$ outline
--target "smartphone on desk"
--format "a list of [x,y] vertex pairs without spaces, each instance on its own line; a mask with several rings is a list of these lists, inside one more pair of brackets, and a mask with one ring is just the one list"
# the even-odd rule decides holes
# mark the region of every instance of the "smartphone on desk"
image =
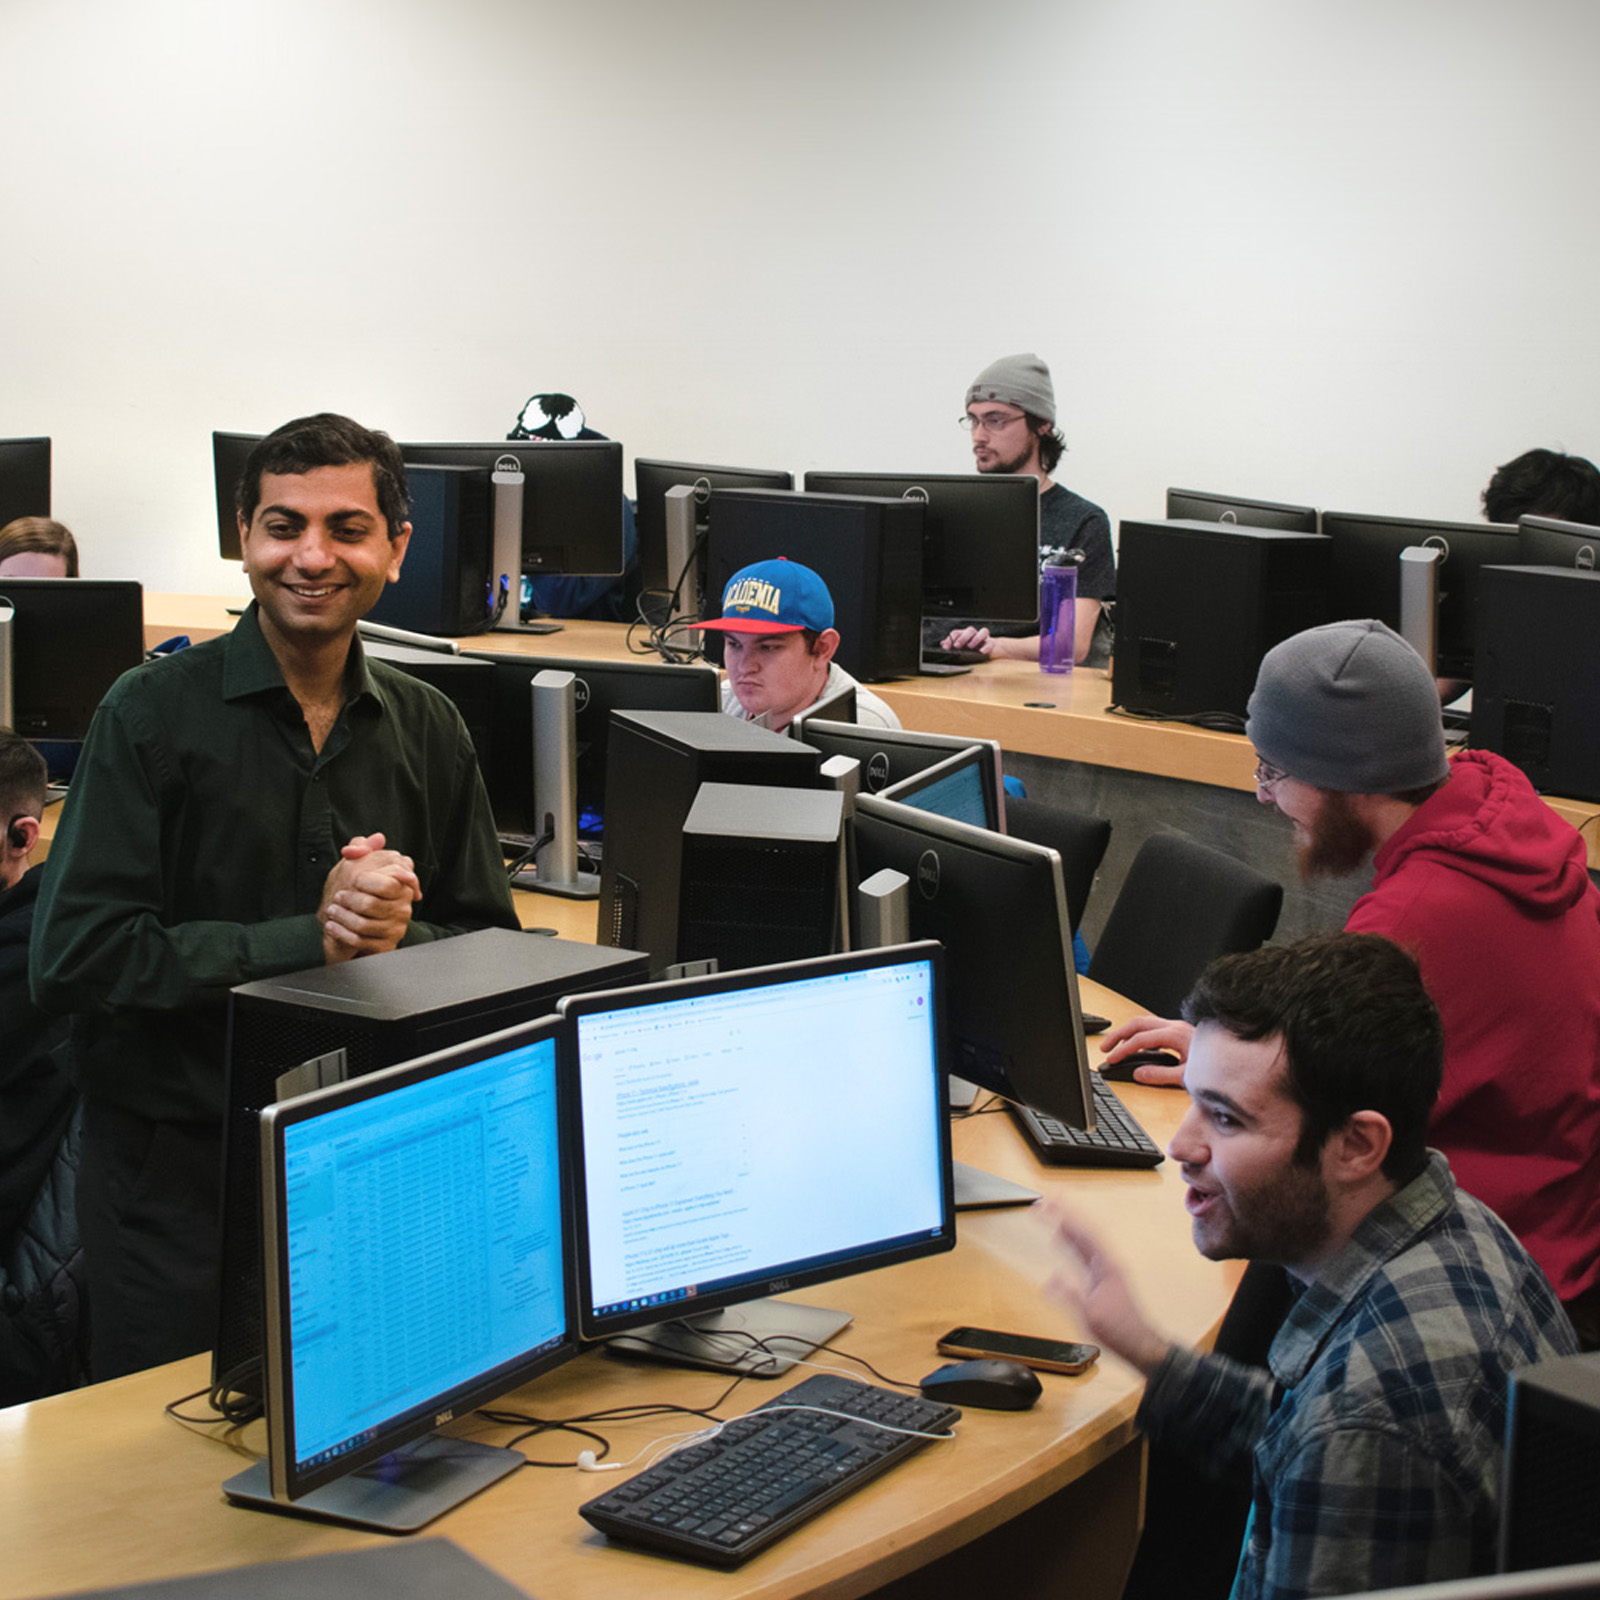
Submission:
[[941,1354],[965,1358],[995,1358],[1015,1361],[1038,1370],[1071,1375],[1082,1373],[1098,1358],[1100,1351],[1097,1345],[1041,1338],[966,1326],[951,1329],[937,1341],[937,1349]]

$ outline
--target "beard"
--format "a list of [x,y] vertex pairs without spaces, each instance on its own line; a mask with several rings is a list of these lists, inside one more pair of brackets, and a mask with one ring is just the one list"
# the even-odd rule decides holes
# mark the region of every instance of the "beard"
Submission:
[[1301,879],[1342,876],[1356,870],[1376,846],[1369,824],[1357,813],[1348,795],[1341,791],[1320,791],[1320,805],[1314,818],[1306,829],[1306,839],[1298,846],[1297,863]]
[[1330,1194],[1319,1169],[1294,1163],[1266,1180],[1218,1199],[1213,1212],[1193,1219],[1193,1239],[1198,1252],[1211,1260],[1236,1259],[1257,1260],[1291,1267],[1310,1258],[1324,1245],[1331,1230]]

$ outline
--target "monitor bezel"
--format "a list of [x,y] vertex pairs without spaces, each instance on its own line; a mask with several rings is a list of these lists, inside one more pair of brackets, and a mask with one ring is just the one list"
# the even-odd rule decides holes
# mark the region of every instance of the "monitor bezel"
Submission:
[[[398,446],[405,465],[462,466],[492,473],[499,458],[514,456],[534,492],[524,495],[520,577],[532,579],[560,576],[619,577],[627,569],[623,514],[623,446],[612,439],[400,442]],[[537,484],[540,476],[555,477],[585,461],[595,462],[594,481],[581,484],[585,499],[592,497],[593,525],[574,529],[570,519],[561,518],[554,529],[547,525],[548,508],[540,509]],[[562,557],[571,544],[581,554],[576,564]]]
[[[601,694],[606,723],[596,736],[591,733],[577,759],[577,796],[580,831],[585,838],[604,836],[580,826],[587,805],[595,804],[604,818],[611,714],[620,711],[689,711],[706,713],[721,712],[721,679],[715,668],[702,663],[675,663],[654,659],[592,659],[505,651],[464,649],[459,659],[488,661],[496,676],[490,688],[488,759],[482,763],[484,779],[500,831],[540,832],[533,824],[533,748],[531,682],[543,670],[572,672],[577,696],[584,700],[574,718],[586,715],[595,692],[592,685],[634,681],[655,686],[681,686],[682,693],[650,694],[648,704],[618,704],[615,695]],[[526,788],[518,798],[519,774],[509,770],[527,756]],[[517,678],[523,678],[521,716],[513,711]],[[675,703],[663,706],[662,698],[671,698]]]
[[564,1127],[568,1077],[564,1056],[565,1029],[553,1014],[267,1106],[260,1115],[264,1310],[263,1370],[272,1497],[289,1504],[436,1430],[439,1426],[566,1363],[582,1352],[576,1331],[571,1254],[572,1198],[570,1163],[560,1155],[560,1233],[564,1332],[556,1348],[528,1352],[444,1390],[383,1425],[378,1437],[330,1462],[306,1467],[293,1458],[289,1417],[293,1402],[293,1343],[286,1289],[288,1267],[283,1229],[284,1143],[287,1130],[302,1122],[533,1045],[552,1045],[557,1131]]
[[[1437,619],[1436,672],[1443,678],[1470,677],[1476,647],[1478,572],[1485,565],[1518,565],[1517,527],[1513,524],[1443,521],[1379,514],[1323,511],[1321,532],[1331,540],[1330,621],[1377,618],[1398,631],[1400,624],[1400,554],[1403,549],[1443,541],[1447,559],[1438,566],[1440,597]],[[1384,556],[1392,556],[1393,584],[1382,596],[1374,596],[1369,585],[1352,573],[1351,552],[1358,543],[1366,545],[1361,570],[1369,575],[1375,569],[1378,542],[1384,544]],[[1452,539],[1460,541],[1467,564],[1451,569]]]
[[[667,570],[665,492],[672,487],[697,487],[703,480],[709,490],[738,488],[794,490],[794,473],[784,470],[694,463],[650,458],[634,459],[635,511],[640,579],[645,590],[670,591],[681,575]],[[704,502],[697,502],[697,523],[705,523]],[[699,598],[693,595],[686,597],[686,604],[693,610]]]
[[250,453],[267,435],[215,430],[212,435],[213,474],[217,504],[219,557],[225,561],[238,562],[244,558],[238,524],[237,489]]
[[[886,789],[975,746],[988,751],[992,760],[992,783],[996,831],[1005,834],[1005,796],[1002,748],[996,740],[918,730],[892,729],[862,724],[842,724],[819,718],[808,721],[806,739],[819,749],[824,759],[840,753],[860,762],[860,793],[880,796]],[[915,750],[928,754],[928,759],[896,774],[894,751],[907,761]],[[880,774],[875,762],[880,757],[883,769]],[[826,748],[828,741],[844,748]]]
[[[23,436],[0,439],[0,528],[21,517],[31,516],[50,517],[52,513],[53,465],[52,436]],[[33,497],[42,486],[42,497]]]
[[[1582,571],[1593,571],[1600,565],[1600,526],[1572,522],[1540,516],[1526,515],[1518,519],[1517,566],[1550,566]],[[1588,566],[1581,564],[1580,555],[1586,547],[1591,554]],[[1552,560],[1552,556],[1558,554],[1566,559]]]
[[[908,909],[914,934],[920,906],[932,899],[923,880],[925,869],[933,872],[934,893],[946,877],[940,847],[1013,865],[1048,877],[1060,952],[1060,964],[1050,961],[1048,971],[1061,974],[1062,992],[1052,1004],[1056,1025],[1039,1030],[1039,1039],[1056,1041],[1039,1060],[1019,1060],[1020,1078],[1002,1078],[968,1061],[957,1049],[960,1021],[956,995],[947,996],[946,1011],[951,1034],[951,1070],[984,1088],[1077,1128],[1094,1127],[1093,1086],[1060,855],[1054,849],[919,810],[887,797],[857,795],[854,840],[857,859],[870,855],[873,825],[900,832],[913,844],[925,842],[909,873]],[[983,894],[960,919],[963,935],[985,950],[1013,951],[1017,925],[1015,916]],[[1038,1006],[1041,997],[1024,966],[1013,959],[995,963],[997,971],[1027,990],[1014,996],[982,989],[1000,1016],[1020,1016],[1025,1006]],[[859,868],[863,878],[875,869],[864,863]],[[948,952],[952,965],[960,959],[959,951]],[[996,926],[985,927],[984,916],[994,917]],[[1074,1070],[1062,1070],[1067,1055]]]
[[[969,618],[1020,623],[1039,623],[1040,498],[1037,480],[1026,474],[978,474],[806,471],[803,485],[807,492],[914,500],[919,498],[925,503],[924,524],[923,610],[925,619]],[[949,547],[936,492],[942,487],[959,497],[988,495],[999,506],[998,519],[1014,514],[1021,520],[1024,504],[1031,499],[1032,544],[1025,552],[1021,540],[986,539],[981,546],[954,551]],[[971,601],[950,597],[958,576],[972,583]]]
[[[0,600],[10,600],[13,607],[11,677],[15,731],[31,742],[83,743],[98,705],[119,677],[145,660],[143,586],[134,580],[0,576]],[[49,684],[47,710],[63,713],[46,722],[27,703],[39,683]],[[117,659],[103,670],[88,671],[103,664],[108,653]],[[63,686],[72,689],[71,705],[63,705]]]
[[926,789],[956,775],[966,768],[976,769],[980,775],[986,819],[982,826],[987,832],[1004,833],[996,812],[996,787],[993,781],[992,752],[982,744],[974,742],[964,750],[904,778],[877,792],[875,798],[894,801],[929,815],[944,817],[945,813],[914,804],[914,797]]
[[[570,1090],[563,1143],[570,1154],[573,1233],[571,1256],[576,1290],[576,1312],[579,1337],[596,1342],[674,1317],[704,1314],[947,1251],[956,1243],[952,1149],[946,1106],[948,1039],[943,948],[934,941],[914,941],[906,944],[566,997],[557,1006],[568,1028],[567,1059],[570,1064]],[[593,1309],[587,1223],[587,1176],[584,1156],[582,1063],[578,1040],[578,1021],[592,1012],[635,1008],[777,984],[798,983],[831,975],[920,962],[930,963],[933,1006],[934,1067],[929,1088],[931,1120],[936,1132],[942,1217],[937,1232],[916,1238],[864,1242],[846,1263],[835,1259],[784,1264],[755,1278],[697,1293],[692,1301],[639,1307],[599,1317]]]
[[[1220,513],[1235,512],[1234,525],[1313,534],[1320,532],[1318,508],[1310,506],[1261,500],[1206,491],[1170,487],[1166,490],[1165,515],[1167,520],[1189,520],[1225,523],[1230,520]],[[1181,509],[1184,503],[1200,511]],[[1214,509],[1219,515],[1205,514]]]

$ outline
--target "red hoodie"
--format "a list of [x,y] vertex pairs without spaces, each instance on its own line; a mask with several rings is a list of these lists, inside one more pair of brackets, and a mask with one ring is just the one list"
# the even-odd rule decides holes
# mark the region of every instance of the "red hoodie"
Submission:
[[1385,935],[1413,952],[1443,1019],[1445,1058],[1443,1085],[1429,1130],[1430,1141],[1447,1154],[1459,1185],[1491,1207],[1512,1228],[1566,1301],[1600,1281],[1600,896],[1588,877],[1584,841],[1543,803],[1520,770],[1496,755],[1473,750],[1455,759],[1449,780],[1383,846],[1375,857],[1373,888],[1352,909],[1348,929]]

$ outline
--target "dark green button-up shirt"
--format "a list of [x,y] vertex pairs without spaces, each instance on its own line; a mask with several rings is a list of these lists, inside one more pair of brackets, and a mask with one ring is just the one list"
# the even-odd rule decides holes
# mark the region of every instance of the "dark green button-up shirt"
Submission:
[[152,1119],[211,1122],[222,1115],[225,1000],[231,986],[323,963],[322,933],[315,915],[327,876],[350,837],[382,831],[388,847],[412,856],[423,892],[404,942],[408,945],[486,926],[517,927],[488,803],[468,735],[454,707],[434,689],[352,648],[348,702],[319,753],[250,607],[232,633],[125,673],[97,711],[50,854],[50,871],[37,909],[31,949],[33,994],[44,1009],[74,1014],[74,1066],[86,1092]]

